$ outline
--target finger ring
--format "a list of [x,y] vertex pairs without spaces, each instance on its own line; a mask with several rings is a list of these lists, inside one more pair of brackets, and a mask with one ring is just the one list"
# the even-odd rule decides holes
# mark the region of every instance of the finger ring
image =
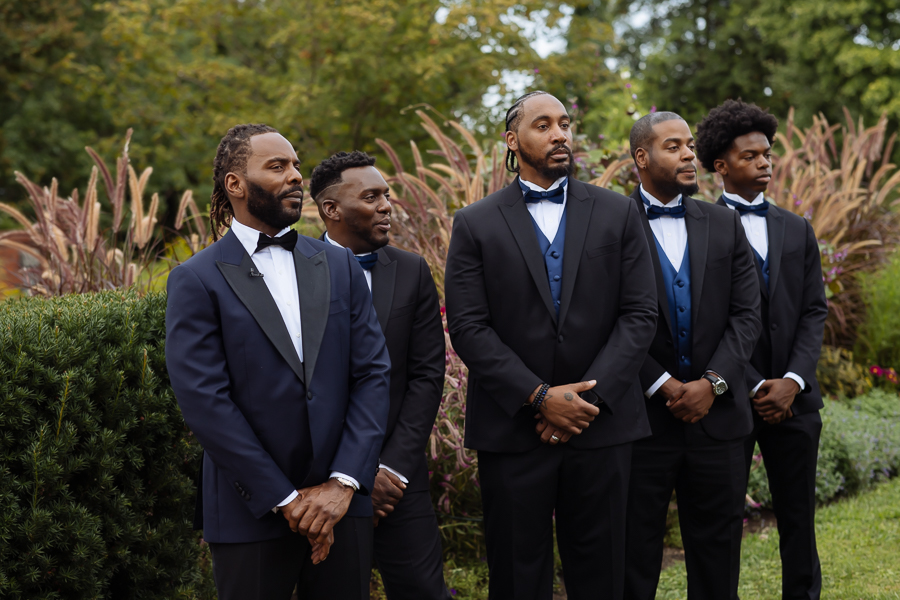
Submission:
[[560,438],[555,435],[551,435],[551,438],[549,438],[555,442],[559,442]]

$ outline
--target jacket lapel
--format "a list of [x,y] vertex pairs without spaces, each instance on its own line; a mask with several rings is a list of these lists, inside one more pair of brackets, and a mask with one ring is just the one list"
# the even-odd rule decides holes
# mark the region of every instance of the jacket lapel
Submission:
[[293,253],[299,296],[302,333],[302,343],[306,381],[308,387],[313,379],[319,351],[327,324],[331,298],[331,277],[326,255],[324,250],[317,252],[301,236]]
[[692,321],[695,332],[698,321],[698,314],[706,269],[709,238],[709,219],[707,214],[701,211],[697,205],[697,201],[687,196],[683,201],[686,211],[685,223],[688,235],[688,246],[690,255],[691,279]]
[[383,248],[378,254],[378,260],[372,270],[372,288],[373,302],[379,323],[383,332],[386,332],[388,320],[392,306],[396,276],[397,262],[390,259]]
[[660,259],[658,253],[653,232],[650,226],[638,185],[631,195],[638,205],[638,209],[647,240],[651,250],[650,254],[653,262],[655,273],[659,310],[659,314],[663,315],[667,325],[667,331],[673,331],[670,313]]
[[564,244],[563,267],[560,314],[559,322],[560,326],[564,323],[574,291],[574,287],[590,221],[593,204],[583,183],[570,177],[568,185],[566,205],[566,227]]
[[528,269],[536,285],[542,300],[555,323],[557,322],[556,313],[553,303],[546,272],[546,268],[535,233],[532,219],[525,205],[517,178],[512,184],[503,190],[503,197],[499,205],[502,214],[505,219],[522,254]]
[[[309,381],[304,378],[304,366],[301,362],[278,308],[268,289],[263,277],[251,275],[256,272],[255,265],[235,235],[230,231],[217,243],[222,244],[222,260],[216,263],[225,280],[254,318],[259,326],[301,381]],[[306,335],[305,322],[302,322],[304,341]]]
[[774,292],[780,272],[780,267],[784,241],[784,230],[785,226],[784,217],[774,205],[770,204],[766,219],[768,239],[768,253],[767,257],[769,264],[769,279],[768,292],[770,298]]

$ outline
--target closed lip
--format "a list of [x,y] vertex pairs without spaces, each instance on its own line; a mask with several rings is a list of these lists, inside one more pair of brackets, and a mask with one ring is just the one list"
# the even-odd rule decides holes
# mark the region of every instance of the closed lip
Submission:
[[384,231],[389,231],[391,228],[391,222],[390,220],[386,220],[376,224],[376,227]]

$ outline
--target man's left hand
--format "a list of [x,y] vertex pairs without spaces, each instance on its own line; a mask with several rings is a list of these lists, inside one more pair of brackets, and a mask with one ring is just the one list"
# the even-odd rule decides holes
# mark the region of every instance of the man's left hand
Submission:
[[307,537],[312,544],[327,544],[334,526],[347,512],[354,492],[352,488],[344,486],[335,479],[330,479],[324,483],[316,486],[298,490],[301,499],[297,506],[284,515],[291,524],[291,529]]
[[[574,434],[556,427],[551,424],[539,414],[534,417],[539,420],[536,426],[536,431],[540,437],[543,443],[549,443],[555,445],[567,442]],[[554,435],[556,439],[554,441]]]
[[406,486],[397,476],[382,467],[376,475],[374,487],[372,493],[372,500],[374,512],[375,526],[377,526],[379,519],[386,517],[393,512],[395,506],[399,503],[403,496]]
[[702,379],[685,383],[666,404],[673,416],[687,423],[696,423],[707,414],[714,401],[715,397],[711,382],[705,379]]
[[755,410],[768,424],[776,424],[791,416],[791,407],[797,394],[801,391],[797,382],[789,378],[769,379],[761,384],[752,401]]

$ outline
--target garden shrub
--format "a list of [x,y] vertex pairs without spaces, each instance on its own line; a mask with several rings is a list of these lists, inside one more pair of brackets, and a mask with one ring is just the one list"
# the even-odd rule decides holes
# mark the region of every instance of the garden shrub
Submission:
[[867,369],[855,361],[853,353],[845,349],[831,346],[823,345],[817,366],[816,377],[823,395],[853,397],[864,395],[873,388],[873,378]]
[[862,299],[865,305],[865,317],[857,339],[856,348],[857,355],[864,360],[867,365],[879,365],[884,368],[900,369],[900,253],[894,253],[881,270],[861,273],[859,279]]
[[191,528],[194,499],[194,479],[200,448],[191,442],[167,378],[164,354],[165,295],[153,294],[141,298],[132,293],[104,292],[96,294],[9,300],[0,304],[0,583],[0,597],[55,599],[165,599],[190,597],[198,576],[199,540]]

